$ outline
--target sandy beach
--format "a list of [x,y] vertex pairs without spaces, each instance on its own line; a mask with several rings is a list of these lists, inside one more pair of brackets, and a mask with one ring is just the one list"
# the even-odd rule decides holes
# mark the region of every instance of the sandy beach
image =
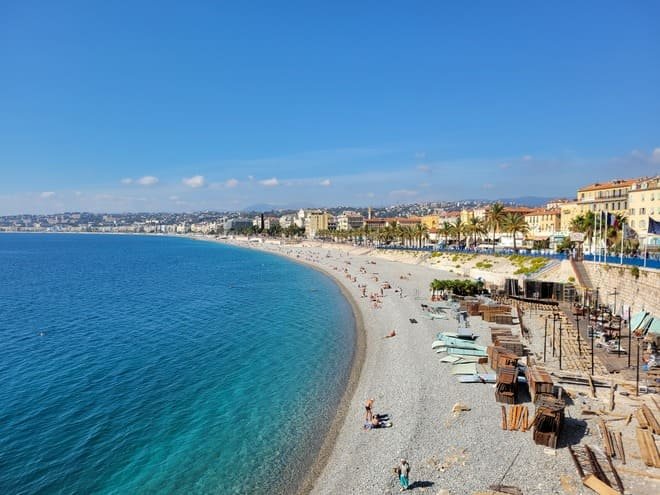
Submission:
[[[250,243],[250,247],[275,253],[311,265],[332,277],[352,300],[359,325],[359,351],[345,399],[318,459],[302,490],[314,494],[378,494],[399,493],[399,485],[391,470],[403,456],[411,463],[411,489],[418,493],[474,494],[498,483],[517,487],[527,494],[567,493],[562,486],[574,486],[577,494],[583,490],[566,448],[550,451],[534,444],[530,434],[501,430],[500,404],[495,402],[493,384],[460,384],[430,346],[439,331],[454,331],[457,327],[456,320],[430,320],[425,317],[420,305],[429,302],[429,284],[435,278],[455,278],[459,275],[424,266],[379,258],[369,249],[313,243],[286,245]],[[365,414],[364,401],[373,397],[375,414],[388,414],[393,424],[391,428],[368,430],[363,429]],[[480,335],[477,344],[488,345],[488,326],[479,318],[470,318],[471,328]],[[471,409],[457,414],[452,413],[452,407],[459,402]],[[230,241],[233,245],[248,246],[244,241]],[[397,337],[383,338],[393,329]],[[377,294],[380,304],[372,301],[371,294]],[[389,283],[392,289],[384,289],[380,294],[384,283]]]

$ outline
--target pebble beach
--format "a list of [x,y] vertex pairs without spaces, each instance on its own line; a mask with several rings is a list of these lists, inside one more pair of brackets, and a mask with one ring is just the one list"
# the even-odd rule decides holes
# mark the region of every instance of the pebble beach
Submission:
[[[382,494],[399,493],[399,485],[393,471],[400,458],[406,458],[411,464],[411,492],[434,494],[465,494],[488,493],[488,485],[499,484],[516,487],[526,494],[559,494],[574,486],[576,494],[583,491],[567,449],[552,450],[535,445],[529,433],[501,430],[500,404],[495,401],[493,384],[463,384],[450,374],[450,365],[439,362],[441,357],[430,347],[437,333],[443,331],[456,331],[457,320],[431,320],[425,317],[421,305],[430,302],[429,284],[434,278],[449,279],[458,275],[429,267],[378,258],[370,249],[314,243],[284,245],[251,243],[251,247],[269,251],[322,270],[336,281],[351,300],[358,324],[358,350],[351,380],[336,419],[326,439],[326,443],[308,476],[303,481],[301,492],[317,494]],[[374,413],[388,415],[393,424],[391,428],[364,430],[365,411],[364,404],[369,397],[374,399]],[[481,345],[489,344],[488,326],[479,318],[470,317],[470,327],[479,337],[476,342]],[[565,438],[583,433],[579,424],[568,421],[565,427]],[[455,405],[460,403],[467,410],[451,412]],[[397,333],[394,338],[384,338],[392,329]],[[235,244],[247,246],[243,241],[229,241]]]

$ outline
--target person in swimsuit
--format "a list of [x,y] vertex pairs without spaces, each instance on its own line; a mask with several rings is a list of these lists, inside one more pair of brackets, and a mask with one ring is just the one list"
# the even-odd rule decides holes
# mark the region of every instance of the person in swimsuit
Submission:
[[372,405],[373,407],[374,400],[372,397],[365,402],[365,411],[366,409],[365,416],[365,421],[370,423],[373,418]]

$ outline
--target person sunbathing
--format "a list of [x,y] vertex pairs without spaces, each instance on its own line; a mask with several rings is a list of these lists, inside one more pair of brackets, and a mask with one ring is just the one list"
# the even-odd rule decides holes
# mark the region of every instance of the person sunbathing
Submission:
[[367,429],[384,428],[388,428],[392,426],[392,422],[389,420],[387,415],[374,415],[370,421],[366,422],[364,428]]
[[388,338],[395,337],[396,335],[396,334],[395,330],[392,330],[391,332],[387,334],[384,338]]

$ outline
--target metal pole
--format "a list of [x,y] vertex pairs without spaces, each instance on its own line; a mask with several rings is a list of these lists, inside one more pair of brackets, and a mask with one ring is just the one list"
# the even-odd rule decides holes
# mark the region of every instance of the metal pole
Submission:
[[546,362],[546,358],[547,338],[547,330],[548,322],[547,315],[545,319],[544,332],[544,352],[543,357],[544,363]]
[[628,368],[630,368],[631,364],[631,351],[632,351],[631,347],[632,329],[631,318],[631,314],[630,307],[628,307],[628,328],[629,332],[628,341]]
[[555,340],[556,336],[555,335],[556,319],[556,315],[554,313],[553,316],[553,325],[552,344],[552,356],[555,357]]
[[560,319],[559,326],[559,370],[562,370],[562,322]]
[[577,338],[578,350],[580,358],[582,356],[581,351],[580,334],[580,330],[579,326],[580,314],[576,315],[576,322]]
[[637,352],[636,381],[636,396],[639,396],[639,364],[640,344],[640,340],[641,339],[637,338]]
[[594,336],[595,328],[590,325],[591,329],[591,373],[593,376],[594,372]]

